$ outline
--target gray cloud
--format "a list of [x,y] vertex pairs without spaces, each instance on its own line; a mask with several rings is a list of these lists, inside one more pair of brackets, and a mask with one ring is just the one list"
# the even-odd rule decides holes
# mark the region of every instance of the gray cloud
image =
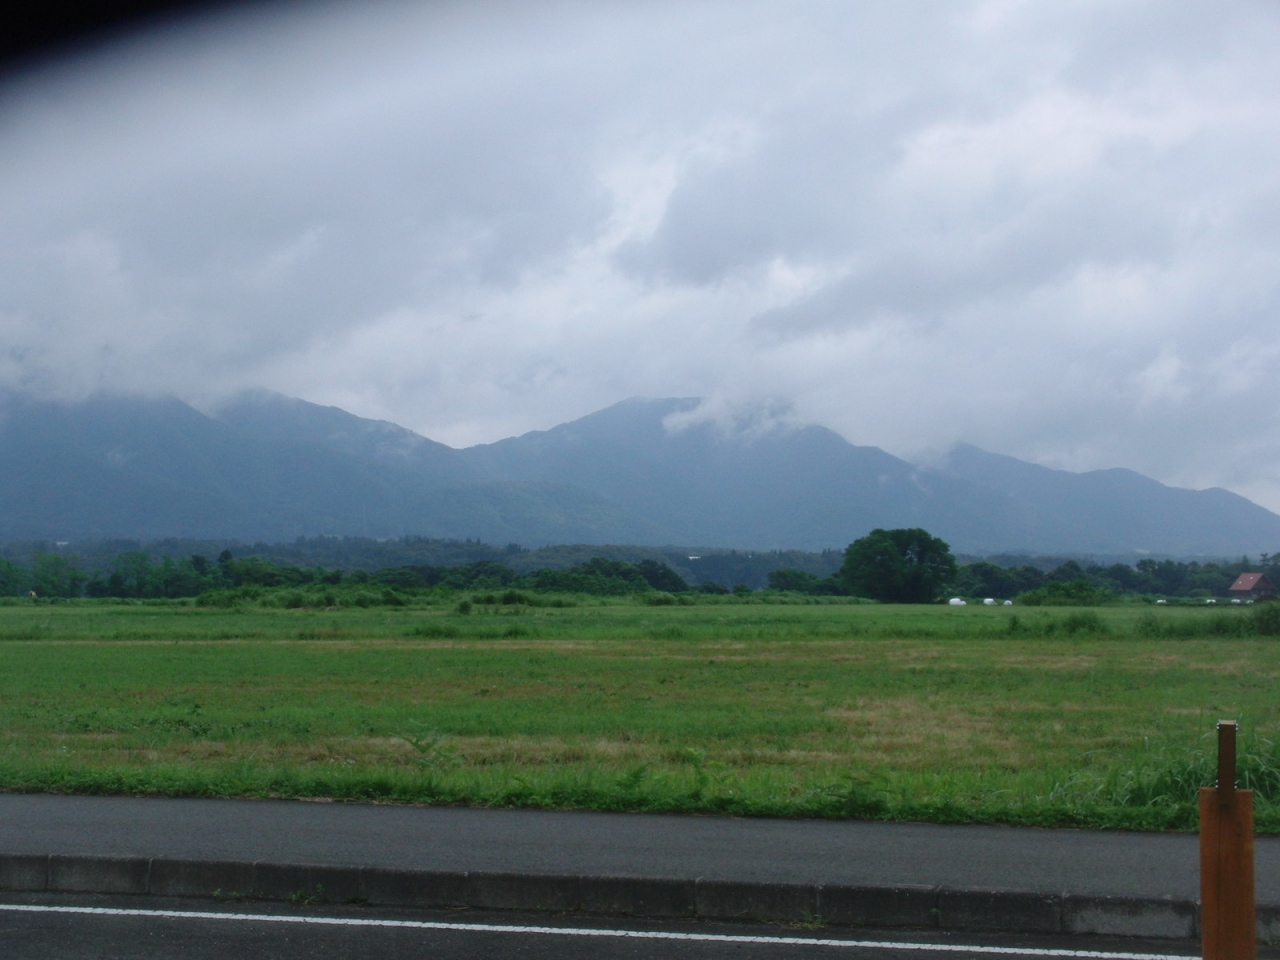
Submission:
[[402,422],[437,439],[463,445],[549,425],[635,394],[714,397],[719,411],[767,401],[899,454],[925,457],[959,440],[1073,469],[1126,465],[1173,483],[1229,486],[1280,509],[1279,271],[1280,69],[1274,62],[1280,15],[1272,5],[1155,2],[749,3],[292,3],[203,20],[8,81],[0,101],[0,384],[69,396],[103,387],[178,394],[200,402],[258,385]]

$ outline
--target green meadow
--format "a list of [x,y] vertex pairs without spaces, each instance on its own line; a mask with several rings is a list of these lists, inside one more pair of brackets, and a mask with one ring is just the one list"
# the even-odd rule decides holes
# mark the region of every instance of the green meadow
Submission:
[[558,606],[474,602],[459,613],[459,598],[420,598],[404,606],[330,609],[200,606],[188,601],[17,603],[0,606],[0,790],[166,795],[315,797],[399,802],[1172,829],[1195,827],[1195,790],[1213,781],[1215,720],[1240,719],[1243,785],[1255,788],[1259,830],[1280,833],[1280,697],[1280,637],[1268,625],[1279,605],[1212,609],[1139,605],[1095,608],[949,607],[716,598],[681,606],[579,597]]

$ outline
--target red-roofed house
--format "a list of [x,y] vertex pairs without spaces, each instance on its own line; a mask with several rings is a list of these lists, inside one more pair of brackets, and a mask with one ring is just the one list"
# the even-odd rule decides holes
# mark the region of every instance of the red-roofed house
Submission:
[[1275,587],[1263,573],[1255,573],[1251,572],[1241,574],[1229,588],[1230,595],[1237,598],[1257,598],[1276,595],[1277,591]]

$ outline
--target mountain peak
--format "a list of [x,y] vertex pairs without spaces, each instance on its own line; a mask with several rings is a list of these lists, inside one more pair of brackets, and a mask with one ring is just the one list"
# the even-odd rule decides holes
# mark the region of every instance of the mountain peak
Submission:
[[312,446],[339,452],[353,457],[370,459],[390,465],[402,465],[429,472],[435,480],[460,479],[470,476],[455,450],[388,421],[362,418],[334,406],[325,406],[266,390],[253,390],[238,394],[214,409],[213,418],[259,439],[285,447]]

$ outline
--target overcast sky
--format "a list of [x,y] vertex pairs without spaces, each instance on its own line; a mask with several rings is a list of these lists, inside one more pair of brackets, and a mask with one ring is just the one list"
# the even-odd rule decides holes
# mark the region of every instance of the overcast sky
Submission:
[[704,396],[720,411],[764,402],[914,460],[962,442],[1072,470],[1125,465],[1179,486],[1225,486],[1280,510],[1280,4],[1167,0],[589,3],[293,3],[212,17],[29,71],[0,86],[0,384],[47,395],[82,396],[100,388],[175,394],[205,406],[230,391],[259,386],[403,424],[456,447],[548,427],[632,396]]

